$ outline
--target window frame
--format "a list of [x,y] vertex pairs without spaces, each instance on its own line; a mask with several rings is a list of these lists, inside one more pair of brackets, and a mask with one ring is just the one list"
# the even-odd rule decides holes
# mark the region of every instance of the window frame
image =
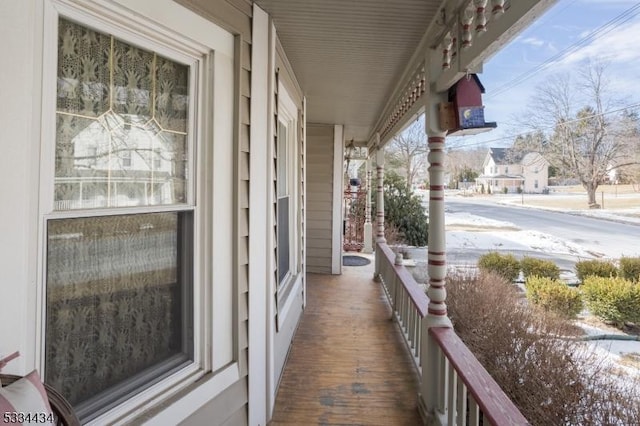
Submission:
[[[298,234],[300,219],[297,213],[299,205],[299,193],[298,182],[300,165],[299,160],[300,145],[298,126],[299,126],[298,107],[285,86],[279,82],[278,93],[278,145],[280,145],[282,136],[280,132],[281,125],[287,129],[285,162],[281,164],[279,153],[276,152],[278,169],[284,163],[286,167],[286,195],[289,200],[288,204],[289,214],[288,218],[289,270],[280,280],[280,271],[278,270],[276,286],[278,295],[278,305],[283,307],[301,271],[298,262],[300,243]],[[279,184],[280,170],[276,170],[276,200],[282,198]],[[279,266],[279,253],[275,263]]]
[[[289,91],[283,83],[278,81],[278,130],[283,122],[287,130],[287,151],[285,155],[287,187],[287,192],[289,200],[289,220],[288,224],[289,246],[289,270],[280,280],[279,259],[277,255],[275,260],[278,265],[276,277],[276,295],[277,325],[280,326],[290,306],[289,302],[294,289],[300,281],[301,268],[300,255],[300,234],[299,234],[301,219],[298,213],[300,207],[299,202],[300,190],[299,186],[300,178],[300,155],[299,109]],[[276,203],[280,193],[276,187]],[[278,144],[280,144],[280,135],[278,134]],[[277,160],[279,159],[279,154],[276,150]],[[280,171],[276,170],[276,178]],[[276,238],[278,233],[276,227]],[[277,161],[277,165],[281,163]]]
[[[217,146],[231,145],[233,138],[233,123],[212,109],[214,87],[220,95],[215,98],[226,107],[233,108],[233,88],[226,89],[230,81],[237,85],[232,73],[235,54],[232,35],[211,23],[205,23],[215,27],[206,46],[196,41],[201,36],[204,19],[193,32],[186,29],[183,34],[156,23],[151,18],[140,21],[132,11],[117,2],[101,4],[63,0],[45,0],[43,5],[44,37],[42,63],[42,124],[40,157],[39,214],[36,308],[37,319],[34,328],[36,339],[35,361],[43,375],[45,362],[47,222],[52,219],[147,213],[191,211],[193,218],[193,234],[190,246],[193,251],[193,363],[149,386],[129,400],[120,404],[88,424],[98,424],[124,418],[134,418],[142,407],[149,408],[161,400],[178,392],[201,377],[208,371],[218,369],[225,372],[223,381],[233,383],[239,376],[238,359],[231,356],[238,329],[231,319],[232,311],[227,315],[215,314],[214,294],[221,294],[235,302],[232,285],[218,293],[206,286],[211,283],[211,268],[207,264],[207,256],[212,256],[212,243],[217,234],[206,220],[219,215],[212,209],[213,190],[224,186],[225,200],[232,201],[233,188],[227,188],[232,181],[229,177],[208,183],[208,176],[220,176],[212,169],[217,165],[228,163],[232,157],[216,160],[213,153],[221,149],[207,146],[217,140]],[[187,198],[184,204],[136,207],[119,207],[95,209],[55,210],[54,193],[56,133],[57,60],[58,50],[58,18],[67,19],[98,31],[110,34],[122,41],[143,48],[190,67],[189,125],[187,147],[190,158],[186,176]],[[224,337],[218,346],[224,350],[225,356],[218,357],[212,350],[212,340]],[[224,59],[216,61],[214,47],[223,53]],[[184,10],[182,6],[162,3],[163,7]],[[231,241],[232,235],[227,231],[221,231],[224,240]],[[231,276],[232,268],[230,264],[223,273]],[[232,148],[222,148],[225,155],[232,153]],[[218,380],[216,388],[220,393],[224,388]],[[230,260],[232,256],[222,255]]]

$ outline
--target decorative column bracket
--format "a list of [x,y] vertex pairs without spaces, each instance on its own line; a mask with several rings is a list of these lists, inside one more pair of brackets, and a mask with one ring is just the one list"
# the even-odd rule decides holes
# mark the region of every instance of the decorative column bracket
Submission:
[[506,0],[491,0],[490,10],[487,6],[488,0],[469,0],[445,25],[445,30],[440,43],[439,43],[442,54],[442,70],[450,69],[452,63],[459,54],[460,49],[467,49],[473,45],[474,39],[480,36],[487,31],[488,22],[495,21],[504,13],[505,9],[504,4]]

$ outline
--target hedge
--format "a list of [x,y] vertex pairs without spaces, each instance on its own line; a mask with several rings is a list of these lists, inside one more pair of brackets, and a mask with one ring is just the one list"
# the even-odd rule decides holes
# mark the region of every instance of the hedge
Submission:
[[546,310],[567,318],[574,318],[583,310],[584,306],[581,294],[577,289],[571,288],[558,280],[534,275],[527,278],[525,286],[527,299]]
[[640,281],[640,258],[636,257],[634,258],[622,257],[619,262],[619,273],[622,278],[635,282]]
[[553,261],[545,260],[526,256],[519,262],[525,279],[533,276],[544,277],[556,280],[558,280],[560,276],[560,269]]
[[606,278],[594,276],[590,276],[584,279],[581,289],[588,309],[595,315],[605,321],[610,322],[621,328],[627,321],[636,324],[640,324],[640,285],[620,277],[616,277]]
[[584,261],[576,262],[575,266],[577,278],[582,282],[589,276],[595,276],[608,278],[609,277],[616,277],[618,273],[618,270],[614,264],[609,261],[597,260],[588,260]]
[[481,256],[478,261],[478,267],[485,272],[492,272],[501,276],[510,281],[514,281],[518,278],[520,271],[520,263],[512,254],[501,254],[497,252],[490,252]]

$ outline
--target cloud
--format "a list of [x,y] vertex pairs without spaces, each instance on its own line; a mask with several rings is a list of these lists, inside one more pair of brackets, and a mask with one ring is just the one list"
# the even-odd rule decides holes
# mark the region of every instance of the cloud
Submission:
[[522,39],[521,42],[528,45],[539,47],[543,46],[545,43],[544,41],[535,37],[527,37],[529,38]]
[[573,65],[590,60],[597,60],[614,63],[635,62],[640,62],[640,56],[637,45],[638,39],[638,34],[640,34],[640,20],[636,20],[596,38],[591,43],[587,44],[567,55],[558,61],[558,65]]
[[600,0],[581,0],[581,3],[586,4],[594,4],[599,7],[603,7],[618,8],[622,6],[638,3],[636,0],[608,0],[604,1]]

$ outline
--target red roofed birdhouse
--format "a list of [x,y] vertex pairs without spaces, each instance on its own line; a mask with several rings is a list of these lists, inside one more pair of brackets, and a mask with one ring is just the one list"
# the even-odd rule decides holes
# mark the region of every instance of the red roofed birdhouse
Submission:
[[454,136],[470,135],[488,131],[497,127],[496,122],[485,122],[484,113],[484,107],[482,103],[482,95],[485,90],[476,74],[468,74],[450,88],[448,94],[449,103],[440,105],[440,127],[449,131],[447,135]]

